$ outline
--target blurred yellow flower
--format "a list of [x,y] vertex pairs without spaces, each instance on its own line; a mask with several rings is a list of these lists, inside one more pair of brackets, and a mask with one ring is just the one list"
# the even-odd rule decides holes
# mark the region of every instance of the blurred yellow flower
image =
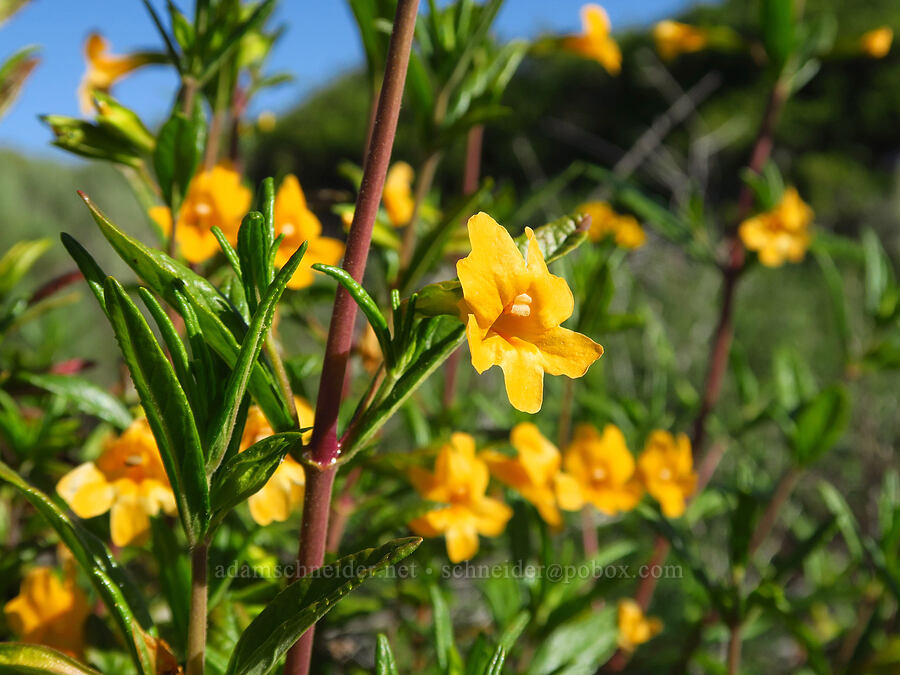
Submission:
[[369,374],[373,374],[379,367],[383,361],[383,355],[376,335],[370,324],[367,321],[362,335],[357,343],[357,352],[361,359],[364,370]]
[[664,515],[670,518],[680,517],[685,511],[687,498],[693,494],[696,488],[697,476],[693,469],[693,461],[690,441],[685,434],[679,434],[676,439],[668,431],[655,430],[650,435],[638,460],[638,471],[642,482],[648,493],[659,503]]
[[583,502],[579,486],[572,477],[561,471],[561,455],[556,446],[543,436],[533,423],[520,423],[511,430],[510,441],[517,452],[517,457],[512,457],[496,451],[484,451],[480,456],[487,464],[492,475],[514,489],[535,506],[543,519],[553,528],[561,527],[562,519],[559,509],[573,511],[581,508]]
[[527,256],[523,257],[509,233],[487,214],[479,213],[468,219],[468,232],[472,250],[468,256],[456,263],[464,297],[461,308],[474,368],[480,373],[497,364],[503,370],[509,402],[519,410],[530,413],[538,412],[542,406],[544,373],[580,378],[603,352],[603,348],[588,337],[560,326],[574,311],[574,298],[566,281],[549,272],[532,230],[526,227],[528,242]]
[[[228,166],[218,165],[210,169],[199,173],[192,179],[186,196],[180,207],[175,237],[181,254],[191,263],[200,263],[214,256],[220,249],[217,241],[211,230],[213,226],[218,226],[232,245],[236,244],[238,228],[251,203],[251,191],[241,184],[241,175]],[[150,209],[150,217],[159,224],[166,235],[172,231],[172,217],[168,207],[158,206]]]
[[707,46],[709,38],[708,31],[683,23],[670,20],[665,20],[654,25],[653,36],[659,54],[665,60],[672,60],[681,54],[701,51]]
[[[305,474],[303,466],[287,455],[264,486],[247,500],[251,516],[256,523],[262,526],[275,522],[283,522],[296,510],[303,505],[305,486]],[[239,448],[242,452],[257,442],[275,433],[258,406],[254,405],[249,409]],[[301,428],[312,426],[314,413],[308,402],[296,395],[294,399]],[[303,434],[303,442],[308,444],[312,431]]]
[[270,133],[276,128],[277,122],[277,117],[272,111],[266,110],[260,113],[257,118],[257,129],[263,133]]
[[77,658],[82,655],[84,646],[84,624],[91,611],[87,597],[76,584],[74,570],[70,568],[62,579],[57,571],[49,567],[35,567],[26,573],[21,585],[19,594],[4,605],[4,614],[10,629],[22,642],[45,645]]
[[642,246],[646,241],[646,234],[636,218],[628,214],[617,214],[607,202],[595,201],[582,204],[577,210],[591,217],[591,224],[588,234],[591,240],[596,242],[605,239],[608,235],[613,237],[617,245],[623,248],[633,249]]
[[275,256],[275,265],[280,268],[305,241],[309,241],[308,248],[296,271],[288,284],[289,288],[298,289],[310,286],[314,279],[311,264],[320,263],[335,265],[339,263],[344,253],[344,243],[336,239],[321,236],[322,228],[320,221],[308,207],[298,179],[293,175],[287,175],[283,180],[277,192],[274,209],[275,227],[275,236],[286,235]]
[[456,563],[472,558],[479,550],[478,534],[493,537],[501,534],[512,515],[511,509],[501,501],[485,495],[489,480],[489,472],[487,464],[475,455],[475,440],[466,433],[454,433],[449,442],[441,448],[436,460],[434,474],[415,466],[410,473],[410,478],[419,494],[425,499],[447,505],[430,511],[408,523],[410,527],[416,534],[425,537],[445,536],[448,556],[452,563]]
[[148,53],[135,53],[127,55],[114,55],[109,53],[109,43],[104,37],[97,33],[91,33],[85,43],[84,50],[87,68],[79,87],[78,94],[79,104],[82,114],[90,114],[93,110],[92,99],[92,92],[97,90],[107,93],[115,82],[134,70],[142,66],[156,61],[155,55]]
[[581,11],[582,31],[581,35],[571,36],[563,40],[563,47],[584,57],[598,62],[612,75],[617,75],[621,69],[622,56],[619,46],[610,34],[611,25],[607,13],[600,5],[589,4],[582,7]]
[[872,58],[878,59],[883,58],[889,53],[892,45],[893,37],[893,30],[887,26],[881,26],[881,27],[871,30],[862,35],[860,39],[860,45],[863,52]]
[[782,265],[785,261],[798,262],[803,259],[811,239],[809,228],[814,216],[812,209],[800,198],[795,188],[789,187],[784,190],[781,201],[770,211],[754,216],[742,222],[739,228],[739,235],[746,248],[757,252],[760,261],[764,266],[775,267]]
[[583,497],[600,511],[609,515],[631,510],[637,505],[643,493],[643,487],[637,479],[634,459],[627,448],[623,434],[615,425],[607,424],[601,435],[592,425],[582,424],[576,428],[574,439],[565,452],[564,467],[579,485]]
[[135,420],[121,435],[107,440],[102,453],[95,461],[82,464],[62,477],[56,487],[57,491],[80,518],[92,518],[110,511],[111,540],[117,546],[138,545],[146,541],[150,526],[149,517],[157,515],[160,510],[172,516],[176,511],[175,498],[163,465],[156,442],[146,418]]
[[637,646],[650,640],[662,630],[663,625],[660,619],[655,617],[646,617],[638,603],[631,599],[621,599],[618,605],[618,645],[624,652],[632,652]]
[[387,174],[383,191],[383,203],[392,224],[396,227],[401,227],[407,225],[413,217],[415,206],[412,190],[412,183],[414,179],[414,170],[407,162],[396,162],[390,168]]

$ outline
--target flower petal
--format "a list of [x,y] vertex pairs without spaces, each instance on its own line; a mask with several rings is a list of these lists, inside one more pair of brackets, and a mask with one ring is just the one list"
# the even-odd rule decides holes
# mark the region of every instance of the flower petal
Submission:
[[61,478],[56,487],[57,491],[79,517],[84,518],[91,518],[107,512],[112,505],[115,493],[112,485],[108,483],[106,477],[91,461],[81,465],[69,472]]
[[472,504],[471,510],[477,531],[483,535],[491,537],[499,536],[504,530],[513,513],[511,508],[500,500],[488,497],[484,497]]
[[456,523],[447,530],[445,535],[446,539],[446,545],[448,556],[451,562],[456,563],[471,559],[479,551],[479,546],[478,535],[474,523]]
[[533,343],[540,352],[542,369],[552,375],[565,375],[571,378],[577,378],[583,376],[592,363],[598,359],[603,353],[603,347],[584,335],[562,327],[556,327],[541,334],[533,339]]
[[148,514],[144,511],[136,495],[119,496],[111,508],[110,525],[112,542],[117,546],[139,545],[145,541],[149,533],[150,523]]
[[508,343],[511,348],[504,351],[500,365],[503,370],[506,390],[509,401],[518,410],[532,414],[536,413],[541,409],[543,396],[543,356],[536,346],[517,338],[512,338]]

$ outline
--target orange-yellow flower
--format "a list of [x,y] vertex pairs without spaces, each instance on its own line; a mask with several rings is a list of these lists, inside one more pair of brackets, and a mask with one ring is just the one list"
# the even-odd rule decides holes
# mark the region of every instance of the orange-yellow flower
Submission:
[[296,271],[288,284],[288,288],[299,289],[312,285],[314,278],[311,265],[317,262],[335,266],[344,254],[344,244],[340,240],[321,236],[322,228],[320,221],[308,207],[303,191],[297,178],[293,175],[288,175],[283,179],[276,196],[274,212],[275,236],[286,235],[276,254],[275,263],[278,267],[283,266],[294,252],[307,240],[308,248]]
[[616,75],[620,72],[622,59],[621,50],[610,34],[611,25],[607,13],[601,6],[594,4],[588,4],[581,8],[582,34],[566,38],[563,42],[563,47],[589,59],[596,60],[612,75]]
[[596,201],[583,204],[578,207],[579,211],[591,217],[591,223],[588,235],[592,241],[600,241],[609,236],[613,237],[616,244],[623,248],[633,249],[642,246],[646,241],[646,233],[634,216],[627,214],[617,214],[607,202]]
[[659,504],[665,516],[671,518],[680,517],[685,511],[687,498],[693,494],[696,488],[697,476],[693,469],[693,461],[690,441],[685,434],[679,434],[677,438],[667,431],[655,430],[650,434],[643,451],[638,459],[638,470],[641,480],[647,491]]
[[489,480],[489,472],[487,464],[475,455],[475,440],[466,433],[454,433],[448,443],[442,447],[436,460],[434,473],[415,467],[410,474],[410,478],[419,494],[425,499],[447,505],[430,511],[410,522],[409,526],[417,534],[424,537],[445,536],[448,558],[454,563],[472,558],[479,550],[479,534],[490,537],[501,535],[512,514],[511,509],[501,501],[485,495]]
[[739,235],[746,248],[757,252],[760,261],[764,266],[775,267],[782,265],[785,261],[798,262],[803,259],[810,243],[811,237],[809,230],[814,215],[812,210],[799,196],[795,188],[789,187],[784,190],[781,201],[770,211],[756,215],[742,222],[739,228]]
[[707,46],[709,39],[708,31],[683,23],[670,20],[665,20],[654,25],[653,36],[659,54],[665,60],[672,60],[681,54],[701,51]]
[[878,28],[871,30],[862,35],[860,39],[860,45],[863,52],[872,58],[879,59],[885,57],[890,51],[893,39],[893,30],[887,26],[883,26]]
[[406,226],[412,218],[415,206],[412,190],[412,184],[414,177],[414,172],[411,166],[405,162],[396,162],[390,168],[386,177],[382,198],[385,209],[392,224],[396,227]]
[[383,362],[383,355],[376,335],[370,324],[366,323],[363,333],[357,344],[357,352],[361,359],[363,367],[367,373],[373,374]]
[[77,658],[82,655],[84,646],[84,624],[91,611],[87,597],[75,583],[74,570],[68,570],[62,579],[55,569],[48,567],[35,567],[26,573],[21,585],[19,594],[4,605],[4,614],[11,631],[23,642],[47,646]]
[[[264,486],[247,500],[251,516],[256,523],[262,526],[275,522],[283,522],[303,504],[305,485],[305,474],[303,466],[287,455]],[[271,436],[274,432],[259,407],[254,405],[249,409],[239,449],[242,452],[258,441]],[[294,397],[301,428],[312,426],[314,412],[306,400],[296,396]],[[304,443],[308,442],[312,432],[308,430],[303,437]]]
[[631,599],[624,599],[619,601],[618,608],[618,645],[623,651],[632,652],[637,646],[650,640],[662,630],[663,625],[660,619],[655,617],[646,617],[638,603]]
[[[191,263],[200,263],[214,256],[219,250],[219,245],[211,230],[213,226],[219,227],[230,243],[236,244],[238,228],[251,203],[251,191],[241,184],[241,175],[228,166],[218,165],[209,170],[202,171],[193,178],[179,212],[175,236],[181,254]],[[150,215],[160,226],[166,235],[172,231],[172,217],[168,207],[157,206],[150,209]]]
[[554,529],[563,525],[559,508],[571,511],[581,508],[583,502],[579,486],[572,477],[561,471],[561,456],[559,450],[543,436],[535,425],[530,423],[520,423],[511,430],[510,441],[517,452],[517,457],[510,457],[496,451],[484,451],[480,456],[487,464],[492,475],[514,489],[535,506],[543,519]]
[[110,511],[111,540],[116,546],[137,545],[143,543],[149,533],[150,517],[158,514],[160,510],[172,516],[176,511],[175,498],[163,465],[156,442],[146,418],[135,420],[120,436],[106,440],[102,454],[95,461],[82,464],[62,477],[56,487],[57,491],[80,518],[92,518]]
[[634,509],[641,497],[644,490],[637,478],[634,459],[627,448],[623,434],[615,425],[607,424],[601,435],[592,425],[584,424],[576,428],[574,439],[565,452],[564,467],[577,483],[584,498],[602,512],[611,515]]
[[550,273],[532,229],[526,228],[528,243],[527,256],[523,256],[508,232],[485,213],[479,213],[468,219],[468,231],[472,252],[456,264],[464,298],[461,308],[474,368],[480,373],[497,364],[503,370],[508,399],[515,408],[530,413],[538,412],[542,406],[544,373],[580,378],[603,352],[603,348],[586,336],[562,327],[561,323],[571,316],[575,301],[566,281]]
[[84,50],[87,68],[79,87],[78,94],[80,109],[83,114],[90,114],[93,109],[91,100],[92,92],[96,90],[108,92],[115,82],[139,67],[158,61],[157,55],[149,53],[136,53],[125,55],[114,55],[109,53],[109,45],[107,40],[97,33],[91,33],[85,43]]

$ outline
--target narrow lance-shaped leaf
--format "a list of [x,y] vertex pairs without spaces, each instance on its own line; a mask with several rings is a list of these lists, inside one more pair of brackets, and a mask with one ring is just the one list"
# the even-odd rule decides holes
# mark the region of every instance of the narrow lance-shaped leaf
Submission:
[[11,643],[0,643],[0,673],[8,673],[18,675],[102,675],[99,671],[87,666],[56,650],[41,645],[9,642]]
[[790,440],[793,453],[797,462],[802,465],[808,465],[814,462],[835,445],[842,435],[849,421],[850,415],[850,401],[845,389],[839,385],[835,385],[822,391],[799,411],[795,419],[796,429]]
[[377,637],[375,664],[375,669],[376,675],[399,675],[395,659],[387,636],[380,632]]
[[37,261],[52,245],[52,240],[44,238],[30,241],[20,241],[13,245],[0,259],[0,294],[6,293],[16,286],[19,282]]
[[76,263],[91,291],[97,299],[103,311],[107,313],[105,299],[103,293],[103,286],[106,275],[93,258],[79,242],[66,233],[62,233],[61,238],[63,245]]
[[18,378],[31,385],[48,391],[68,401],[83,413],[93,415],[121,429],[127,428],[132,423],[132,417],[127,408],[120,400],[85,378],[73,375],[63,375],[51,373],[30,373],[25,372],[17,374]]
[[460,666],[461,659],[455,644],[452,622],[446,600],[441,590],[436,584],[432,582],[429,586],[429,592],[432,608],[434,641],[439,670],[444,673],[450,672],[453,666]]

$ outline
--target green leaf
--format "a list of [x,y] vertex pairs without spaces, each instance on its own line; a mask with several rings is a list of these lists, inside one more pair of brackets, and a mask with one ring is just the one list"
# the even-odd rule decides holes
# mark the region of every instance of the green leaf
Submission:
[[240,47],[242,39],[249,33],[260,28],[270,15],[275,6],[275,0],[263,0],[254,7],[247,19],[233,29],[219,44],[218,50],[208,56],[205,62],[205,69],[197,76],[198,85],[202,87],[219,71],[226,59]]
[[[181,287],[195,309],[204,339],[229,367],[234,367],[240,351],[240,340],[246,332],[246,324],[241,316],[219,291],[204,278],[160,251],[153,249],[130,237],[113,224],[84,194],[80,193],[102,233],[120,256],[150,288],[173,306],[177,306],[176,281],[182,281]],[[271,370],[259,363],[254,367],[248,387],[251,393],[275,431],[290,431],[295,426],[287,404],[281,395],[280,388]]]
[[500,644],[496,649],[489,663],[484,671],[485,675],[501,675],[506,657],[506,649]]
[[103,287],[106,275],[93,258],[81,245],[78,241],[66,233],[61,233],[61,240],[65,248],[76,263],[91,291],[97,299],[103,311],[107,312],[103,291]]
[[49,239],[19,241],[10,247],[0,260],[0,295],[7,293],[17,285],[37,261],[50,247],[53,242]]
[[617,639],[616,608],[611,605],[600,610],[577,617],[559,626],[543,641],[534,656],[527,671],[528,675],[591,675],[596,672],[598,667],[610,658],[615,651]]
[[860,527],[846,501],[839,491],[831,484],[823,480],[818,483],[818,488],[823,500],[831,513],[836,517],[836,524],[841,533],[850,554],[855,561],[861,560],[863,553],[863,545],[860,539]]
[[826,248],[814,244],[812,248],[815,257],[824,278],[829,295],[835,324],[836,333],[840,340],[841,354],[843,362],[846,363],[849,353],[849,347],[852,336],[848,314],[843,279],[831,255]]
[[43,374],[22,372],[17,374],[18,379],[50,392],[68,401],[83,413],[93,415],[121,429],[127,428],[132,423],[132,417],[127,408],[120,400],[87,379],[76,375],[62,375],[50,373]]
[[112,325],[157,444],[177,502],[182,522],[189,540],[193,543],[203,534],[209,517],[209,497],[201,445],[192,410],[171,365],[139,310],[116,280],[108,276],[105,287],[105,297]]
[[240,275],[244,288],[245,296],[251,313],[255,311],[258,299],[268,285],[269,242],[266,237],[266,224],[261,212],[250,212],[244,218],[241,224],[238,235],[238,253],[240,264]]
[[761,17],[760,21],[763,41],[768,57],[778,71],[780,71],[795,47],[795,31],[794,0],[762,0],[760,5]]
[[890,259],[884,249],[880,240],[873,230],[865,229],[862,236],[862,242],[864,257],[865,283],[865,309],[872,316],[879,318],[888,318],[895,313],[898,300],[893,269]]
[[772,576],[774,580],[783,582],[787,576],[801,566],[812,553],[831,539],[837,529],[837,517],[833,515],[821,522],[813,533],[788,550],[779,552],[772,561],[773,572]]
[[461,659],[455,644],[452,621],[447,603],[443,593],[436,583],[430,583],[429,592],[432,608],[434,642],[439,670],[443,673],[457,672],[461,671]]
[[173,221],[177,220],[177,213],[203,156],[206,140],[206,124],[201,111],[189,117],[177,109],[168,120],[164,123],[157,136],[156,146],[153,153],[153,164],[159,186],[165,202],[171,208]]
[[99,671],[95,670],[56,650],[39,645],[9,642],[11,643],[0,643],[0,674],[19,675],[100,675]]
[[416,311],[425,316],[439,316],[443,315],[459,317],[459,304],[463,299],[462,287],[458,280],[450,280],[430,284],[422,288],[417,294]]
[[[0,119],[3,116],[16,99],[26,81],[40,61],[36,54],[38,48],[31,46],[20,49],[0,65]],[[4,19],[0,17],[0,23]]]
[[280,592],[250,624],[242,634],[235,647],[225,675],[262,675],[271,671],[285,652],[317,621],[328,612],[346,595],[367,579],[408,556],[418,547],[422,540],[417,537],[393,540],[377,549],[368,549],[340,559],[331,565],[324,566],[299,579]]
[[851,409],[849,397],[843,385],[834,385],[819,393],[815,398],[801,408],[795,418],[795,430],[790,440],[790,444],[795,460],[801,465],[807,466],[816,461],[836,444],[843,434],[849,422]]
[[399,675],[393,653],[391,649],[389,641],[386,635],[379,633],[377,637],[375,664],[375,671],[376,675]]
[[[583,219],[564,216],[534,230],[534,236],[544,257],[545,263],[550,263],[566,255],[582,244],[587,239],[586,224]],[[528,240],[524,233],[515,239],[517,245],[523,256],[527,256]]]
[[39,119],[49,126],[55,137],[52,144],[74,154],[93,159],[99,159],[137,168],[144,162],[141,158],[142,150],[131,141],[120,134],[109,129],[84,120],[58,115],[42,115]]
[[153,631],[151,619],[134,585],[101,541],[78,522],[71,519],[44,493],[28,484],[6,464],[0,461],[0,480],[7,482],[24,496],[56,532],[90,580],[121,632],[136,667],[145,675],[155,675],[153,657],[148,649],[146,630]]

